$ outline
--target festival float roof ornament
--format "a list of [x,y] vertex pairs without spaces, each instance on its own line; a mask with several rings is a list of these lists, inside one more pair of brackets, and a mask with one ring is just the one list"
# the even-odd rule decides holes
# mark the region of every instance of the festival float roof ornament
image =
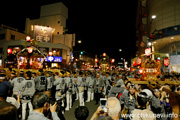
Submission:
[[[27,47],[18,52],[16,56],[18,62],[19,60],[19,56],[23,57],[27,57],[30,58],[28,57],[35,58],[33,57],[40,58],[44,58],[45,61],[46,57],[46,56],[40,52],[40,50],[33,46],[29,46],[31,47]],[[18,70],[19,68],[19,62],[18,64]],[[28,55],[31,54],[30,56]]]

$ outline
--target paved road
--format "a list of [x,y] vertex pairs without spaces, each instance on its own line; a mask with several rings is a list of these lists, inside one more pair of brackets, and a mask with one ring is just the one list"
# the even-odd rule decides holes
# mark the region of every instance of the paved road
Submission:
[[[66,119],[67,120],[76,120],[74,113],[75,110],[78,105],[79,107],[79,102],[77,99],[74,103],[73,107],[68,111],[65,112],[64,116]],[[95,101],[90,101],[92,102],[87,102],[89,103],[85,102],[85,106],[89,109],[89,116],[87,120],[90,120],[91,117],[96,110],[99,105],[95,105]]]

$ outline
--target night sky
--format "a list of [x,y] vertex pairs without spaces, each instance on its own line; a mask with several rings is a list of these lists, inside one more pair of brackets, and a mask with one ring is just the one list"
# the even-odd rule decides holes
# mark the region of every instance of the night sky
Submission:
[[[105,51],[110,57],[115,59],[117,63],[122,56],[128,60],[136,56],[135,55],[136,27],[135,29],[137,6],[137,0],[130,0],[132,1],[124,0],[119,1],[113,0],[109,1],[97,0],[35,0],[37,1],[32,0],[20,1],[17,0],[15,1],[0,2],[1,7],[0,8],[0,24],[4,24],[11,27],[18,28],[20,32],[25,30],[25,20],[28,16],[31,19],[35,19],[40,17],[40,6],[45,4],[58,2],[62,2],[68,7],[69,11],[69,18],[67,21],[67,29],[70,30],[66,33],[76,33],[76,40],[82,40],[82,45],[76,45],[75,50],[82,50],[89,53],[101,55]],[[120,47],[123,51],[121,54],[119,51]]]

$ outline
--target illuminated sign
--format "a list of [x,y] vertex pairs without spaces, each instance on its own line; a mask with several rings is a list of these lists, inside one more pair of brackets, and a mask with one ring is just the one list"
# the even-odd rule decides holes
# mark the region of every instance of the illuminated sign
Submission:
[[34,30],[34,38],[36,41],[43,42],[52,42],[52,28],[50,27],[41,26],[35,25]]
[[54,56],[48,56],[46,60],[48,62],[62,62],[62,57]]

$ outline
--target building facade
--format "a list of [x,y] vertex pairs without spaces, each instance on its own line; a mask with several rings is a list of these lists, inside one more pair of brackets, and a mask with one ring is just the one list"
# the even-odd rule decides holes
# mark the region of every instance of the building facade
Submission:
[[179,59],[180,55],[180,1],[178,0],[139,0],[138,9],[139,14],[137,16],[138,21],[137,22],[137,36],[139,36],[138,40],[137,38],[138,55],[143,54],[144,54],[144,49],[151,46],[151,50],[153,54],[152,57],[154,59],[161,58],[168,57],[170,62],[170,64],[168,68],[171,72],[172,71],[180,72],[180,63]]
[[[61,63],[65,64],[69,64],[71,57],[72,59],[73,46],[75,46],[75,34],[66,34],[67,30],[66,25],[66,21],[68,18],[68,8],[61,2],[57,3],[51,4],[41,6],[40,17],[39,19],[35,19],[31,20],[30,18],[26,18],[25,31],[25,33],[20,33],[13,29],[6,28],[2,27],[2,29],[0,32],[0,39],[2,39],[0,42],[1,42],[0,47],[0,54],[2,57],[2,64],[4,64],[4,67],[10,66],[7,64],[10,64],[15,65],[13,61],[13,59],[8,60],[9,57],[13,55],[9,55],[7,50],[11,49],[14,55],[14,59],[18,60],[23,58],[18,58],[16,57],[18,52],[22,50],[26,47],[30,46],[30,45],[26,40],[26,36],[30,36],[32,41],[36,41],[36,43],[35,47],[39,49],[46,57],[49,56],[50,51],[52,54],[51,56],[55,58],[56,57],[62,57],[62,61],[59,61],[62,63],[56,62],[52,62],[48,63],[49,68],[50,67],[59,67]],[[42,41],[43,37],[46,41]],[[48,34],[48,32],[49,28],[50,30]],[[38,30],[36,29],[39,28]],[[2,53],[1,51],[2,48]]]

